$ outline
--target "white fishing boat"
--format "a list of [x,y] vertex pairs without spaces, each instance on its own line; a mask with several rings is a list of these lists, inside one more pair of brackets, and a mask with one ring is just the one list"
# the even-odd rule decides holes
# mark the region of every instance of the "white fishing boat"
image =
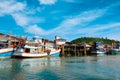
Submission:
[[38,57],[53,56],[59,56],[60,54],[60,49],[56,48],[54,42],[49,42],[49,45],[46,44],[45,40],[43,40],[43,39],[38,37],[34,37],[33,40],[29,41],[24,42],[26,43],[23,42],[24,44],[17,45],[19,46],[17,47],[15,52],[13,53],[12,57],[16,57],[27,58],[34,58]]
[[95,50],[90,51],[92,52],[90,53],[95,54],[98,56],[104,56],[106,53],[106,51],[104,47],[106,47],[100,42],[96,42],[95,45]]
[[104,56],[106,52],[107,51],[101,50],[98,50],[90,52],[93,54],[97,54],[97,56]]

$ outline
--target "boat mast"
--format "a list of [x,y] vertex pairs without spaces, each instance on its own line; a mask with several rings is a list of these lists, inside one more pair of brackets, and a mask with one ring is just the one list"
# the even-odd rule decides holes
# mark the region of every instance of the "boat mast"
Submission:
[[10,31],[10,34],[8,40],[8,48],[9,46],[10,48],[11,42],[12,31]]

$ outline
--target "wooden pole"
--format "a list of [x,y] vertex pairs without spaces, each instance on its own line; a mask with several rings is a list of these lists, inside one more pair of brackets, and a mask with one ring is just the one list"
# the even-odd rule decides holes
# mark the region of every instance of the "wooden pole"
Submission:
[[65,56],[64,50],[64,46],[61,46],[62,57],[63,56]]
[[76,55],[76,50],[77,52],[76,46],[75,44],[75,57]]
[[84,54],[86,57],[87,52],[86,45],[84,43]]

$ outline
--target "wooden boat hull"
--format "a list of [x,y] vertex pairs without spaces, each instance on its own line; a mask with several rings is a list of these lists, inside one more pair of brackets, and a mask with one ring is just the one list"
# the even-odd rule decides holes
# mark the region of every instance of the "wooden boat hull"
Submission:
[[12,52],[7,52],[3,53],[0,53],[0,57],[11,57],[12,56]]
[[120,51],[119,51],[115,49],[111,49],[110,52],[112,54],[120,55]]
[[8,48],[4,49],[0,49],[0,58],[5,57],[11,57],[12,55],[13,49],[11,48]]
[[92,51],[91,53],[98,56],[104,56],[106,52],[104,51],[96,50],[98,51]]
[[56,50],[58,51],[50,52],[50,54],[46,53],[13,53],[12,58],[37,58],[50,56],[59,57],[60,53],[60,50]]

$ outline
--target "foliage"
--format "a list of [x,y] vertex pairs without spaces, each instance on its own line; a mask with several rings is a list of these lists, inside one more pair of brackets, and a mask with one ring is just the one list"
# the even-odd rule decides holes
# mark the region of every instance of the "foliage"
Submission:
[[78,38],[71,41],[72,43],[79,44],[84,42],[90,44],[91,44],[98,41],[99,42],[103,42],[105,44],[112,44],[112,42],[120,42],[118,41],[109,39],[108,40],[106,36],[106,38],[100,38],[88,37],[80,37],[82,38]]

